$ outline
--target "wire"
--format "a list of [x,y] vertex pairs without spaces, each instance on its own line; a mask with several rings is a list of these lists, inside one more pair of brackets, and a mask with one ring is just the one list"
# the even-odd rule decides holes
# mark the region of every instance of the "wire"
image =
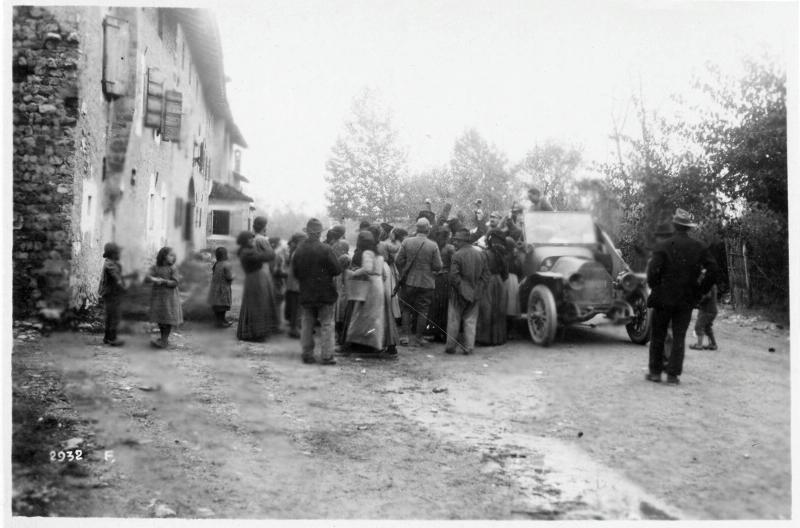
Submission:
[[[443,333],[448,339],[452,339],[463,351],[468,351],[467,347],[461,343],[458,339],[449,335],[446,330],[442,328],[432,320],[425,315],[418,311],[411,305],[402,299],[403,298],[399,295],[397,295],[398,300],[411,310],[415,312],[419,316],[423,317],[431,324]],[[447,310],[449,311],[449,305]]]

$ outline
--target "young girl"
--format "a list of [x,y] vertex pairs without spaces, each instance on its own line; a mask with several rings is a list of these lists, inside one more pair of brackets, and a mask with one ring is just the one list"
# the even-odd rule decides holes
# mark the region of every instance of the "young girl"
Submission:
[[179,280],[177,272],[174,266],[176,259],[176,255],[170,247],[163,247],[158,252],[155,265],[151,267],[145,280],[153,284],[151,298],[150,316],[152,321],[158,324],[161,335],[160,339],[150,341],[152,345],[159,348],[166,348],[168,344],[168,338],[173,326],[181,325],[183,321],[182,310],[178,289]]
[[232,271],[232,267],[228,259],[227,249],[224,247],[217,247],[215,251],[216,261],[212,268],[212,278],[209,293],[208,301],[215,315],[217,326],[223,328],[229,327],[233,324],[225,319],[225,313],[230,310],[232,297],[231,286],[234,277]]

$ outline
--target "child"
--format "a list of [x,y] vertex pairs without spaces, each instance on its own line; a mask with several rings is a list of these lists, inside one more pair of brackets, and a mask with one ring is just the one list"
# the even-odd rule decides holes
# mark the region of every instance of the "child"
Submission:
[[[695,327],[695,332],[697,336],[697,343],[690,345],[690,348],[696,350],[717,350],[717,346],[712,328],[713,322],[717,315],[718,310],[717,305],[717,286],[713,285],[711,289],[700,300],[698,306],[698,314]],[[708,335],[709,344],[703,347],[704,335]]]
[[217,247],[215,251],[216,261],[212,268],[212,278],[209,293],[208,301],[215,315],[217,327],[224,328],[230,327],[232,323],[226,320],[225,313],[230,310],[232,297],[231,288],[231,284],[234,278],[232,271],[232,267],[228,259],[227,249],[224,247]]
[[145,280],[153,284],[151,298],[150,316],[152,321],[158,324],[161,335],[160,339],[150,341],[152,345],[158,348],[166,348],[168,344],[168,338],[172,327],[182,324],[183,320],[181,304],[177,286],[179,282],[177,271],[174,266],[176,259],[176,255],[170,247],[163,247],[158,252],[155,265],[151,267]]
[[120,321],[121,307],[121,299],[126,289],[122,273],[122,268],[119,262],[121,249],[117,244],[110,242],[105,244],[103,256],[105,259],[99,286],[98,295],[103,299],[105,308],[105,332],[103,343],[112,346],[122,346],[125,342],[117,338],[117,329]]

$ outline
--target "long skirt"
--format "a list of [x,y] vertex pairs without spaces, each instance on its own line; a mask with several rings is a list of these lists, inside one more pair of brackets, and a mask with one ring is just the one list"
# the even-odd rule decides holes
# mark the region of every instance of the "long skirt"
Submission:
[[380,275],[370,275],[368,280],[369,286],[365,301],[353,301],[353,308],[346,334],[346,343],[363,345],[379,350],[383,348],[385,323],[386,316],[385,311],[385,295],[383,281]]
[[499,274],[492,274],[484,293],[479,300],[479,309],[476,338],[476,343],[487,346],[501,345],[507,341],[507,332],[506,313],[508,300],[505,285]]
[[432,335],[439,341],[444,341],[446,337],[447,318],[448,308],[449,290],[448,275],[445,273],[435,274],[435,287],[433,295],[433,299],[428,313],[427,334]]
[[385,270],[388,269],[387,278],[385,282],[386,283],[390,293],[390,298],[389,305],[391,316],[395,319],[399,319],[402,314],[400,304],[399,294],[391,297],[391,294],[394,290],[399,280],[398,272],[394,264],[390,265],[385,263]]
[[506,279],[505,284],[507,295],[507,310],[506,312],[507,316],[519,316],[521,315],[519,303],[519,282],[516,274],[510,273],[507,280]]
[[245,274],[242,301],[237,330],[237,338],[241,340],[254,341],[263,340],[271,334],[277,332],[279,323],[279,316],[276,306],[276,298],[271,278],[267,271],[263,269]]
[[399,341],[399,331],[397,327],[396,320],[397,316],[395,314],[393,304],[396,303],[399,311],[399,301],[398,296],[391,297],[395,286],[395,282],[391,280],[393,270],[393,266],[390,266],[384,262],[384,269],[387,279],[383,281],[384,293],[384,332],[383,347],[396,346]]
[[344,323],[347,304],[347,297],[345,291],[345,286],[344,282],[347,271],[344,272],[338,275],[334,279],[334,283],[338,296],[337,300],[334,304],[334,323]]

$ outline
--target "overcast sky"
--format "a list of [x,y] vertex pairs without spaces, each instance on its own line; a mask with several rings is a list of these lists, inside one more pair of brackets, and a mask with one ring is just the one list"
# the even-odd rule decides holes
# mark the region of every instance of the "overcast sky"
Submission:
[[650,105],[668,111],[669,94],[687,90],[692,74],[708,60],[734,72],[744,54],[766,49],[780,60],[796,59],[797,4],[785,2],[627,2],[428,0],[379,1],[345,0],[267,0],[263,2],[232,2],[216,10],[222,37],[229,98],[234,117],[250,146],[243,156],[243,169],[252,182],[250,190],[267,210],[287,204],[313,212],[323,209],[325,162],[348,114],[353,96],[366,86],[376,89],[392,112],[403,143],[408,146],[412,171],[448,163],[455,138],[471,126],[516,162],[535,144],[551,138],[583,147],[586,159],[604,160],[608,151],[612,111],[621,109],[639,83]]

